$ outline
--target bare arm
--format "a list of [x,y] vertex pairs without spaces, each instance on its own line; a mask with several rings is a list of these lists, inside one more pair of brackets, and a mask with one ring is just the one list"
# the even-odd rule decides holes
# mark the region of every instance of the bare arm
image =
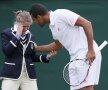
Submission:
[[62,49],[62,47],[61,43],[57,40],[55,40],[55,41],[47,45],[35,46],[35,50],[38,51],[45,52],[49,52],[55,50],[53,51],[58,51],[61,47]]
[[82,26],[85,32],[87,38],[88,44],[88,48],[87,59],[90,60],[91,60],[91,62],[95,59],[95,55],[93,45],[93,38],[94,40],[93,35],[93,31],[91,22],[87,20],[80,16],[76,22],[75,25],[78,26]]
[[91,22],[87,20],[80,16],[75,24],[77,26],[82,26],[84,29],[85,33],[87,37],[88,43],[88,49],[91,49],[89,50],[93,49],[93,31]]

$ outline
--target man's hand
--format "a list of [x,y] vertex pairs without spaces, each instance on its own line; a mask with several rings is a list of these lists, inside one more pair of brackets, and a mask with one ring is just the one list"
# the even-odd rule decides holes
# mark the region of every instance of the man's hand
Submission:
[[46,57],[48,60],[52,57],[58,53],[55,51],[51,51],[48,55],[47,53],[47,57]]
[[16,35],[17,35],[21,36],[23,31],[23,25],[21,23],[17,23],[15,27],[16,29]]
[[94,60],[96,56],[95,55],[95,51],[93,50],[88,50],[87,55],[86,54],[87,60],[88,60],[90,65],[91,65],[91,64]]

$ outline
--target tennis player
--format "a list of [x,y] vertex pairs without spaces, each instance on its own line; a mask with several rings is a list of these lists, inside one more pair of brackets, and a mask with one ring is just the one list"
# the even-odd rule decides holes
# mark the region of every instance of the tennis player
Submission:
[[[70,89],[73,90],[92,90],[94,89],[94,85],[98,85],[100,72],[101,62],[101,55],[100,51],[96,56],[95,51],[98,47],[98,46],[94,40],[93,35],[93,31],[91,22],[79,15],[69,10],[65,9],[58,9],[54,11],[48,11],[48,10],[44,5],[37,3],[36,3],[33,5],[32,6],[30,10],[30,13],[34,21],[35,22],[42,27],[46,24],[49,24],[49,27],[51,30],[54,41],[54,42],[51,43],[47,45],[37,46],[36,45],[36,50],[41,51],[45,51],[58,50],[63,47],[69,52],[70,56],[70,60],[77,59],[82,59],[87,58],[87,59],[91,65],[91,66],[88,77],[87,76],[86,82],[82,83],[80,86],[72,87],[71,85]],[[80,62],[80,64],[76,65],[77,67],[81,67],[83,66]],[[80,76],[79,78],[81,78]]]
[[6,28],[1,34],[2,44],[2,49],[5,56],[5,61],[2,69],[0,73],[0,77],[3,78],[2,85],[2,90],[19,90],[20,87],[20,90],[38,90],[35,70],[34,62],[43,62],[48,63],[51,57],[57,53],[53,52],[52,52],[46,55],[37,55],[34,50],[35,42],[34,38],[30,31],[29,30],[30,26],[32,23],[32,19],[28,11],[22,11],[20,10],[16,12],[15,17],[16,15],[14,26],[10,28]]

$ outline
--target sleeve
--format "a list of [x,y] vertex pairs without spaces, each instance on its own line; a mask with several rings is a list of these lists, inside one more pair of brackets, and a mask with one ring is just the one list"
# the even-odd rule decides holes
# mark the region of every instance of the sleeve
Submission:
[[52,38],[55,40],[57,40],[56,35],[55,37],[52,33]]
[[38,55],[34,52],[32,55],[32,62],[41,62],[48,63],[50,61],[47,59],[47,55]]
[[2,45],[2,49],[5,55],[7,56],[11,56],[16,49],[17,47],[17,45],[19,41],[16,37],[13,37],[10,41],[9,35],[5,33],[1,33],[1,37]]
[[59,18],[63,21],[72,26],[74,26],[79,16],[79,15],[69,10],[62,10],[59,15]]
[[[32,61],[33,62],[41,62],[48,63],[49,61],[49,59],[47,59],[47,55],[37,55],[35,50],[35,46],[36,46],[38,45],[34,42],[33,41],[34,45],[34,48],[31,55]],[[34,39],[34,38],[33,37],[33,39]]]

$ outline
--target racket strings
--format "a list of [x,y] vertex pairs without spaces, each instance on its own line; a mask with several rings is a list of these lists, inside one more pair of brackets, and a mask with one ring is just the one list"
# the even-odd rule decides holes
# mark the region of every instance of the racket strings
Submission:
[[[85,69],[87,65],[88,66],[88,63],[86,63],[86,60],[83,60],[83,62],[82,61],[81,59],[80,62],[78,61],[80,60],[75,60],[77,61],[73,61],[69,63],[68,64],[64,69],[63,72],[64,75],[63,76],[64,80],[70,85],[74,86],[74,87],[79,85],[86,81],[88,74],[89,74],[90,66],[88,67],[86,68],[88,69]],[[86,65],[81,69],[84,71],[83,74],[84,72],[83,76],[84,76],[82,79],[79,71],[80,66],[79,68],[77,68],[77,64],[76,63],[83,63],[82,65]],[[88,70],[86,72],[86,74],[84,70]],[[76,66],[74,65],[76,64]]]

